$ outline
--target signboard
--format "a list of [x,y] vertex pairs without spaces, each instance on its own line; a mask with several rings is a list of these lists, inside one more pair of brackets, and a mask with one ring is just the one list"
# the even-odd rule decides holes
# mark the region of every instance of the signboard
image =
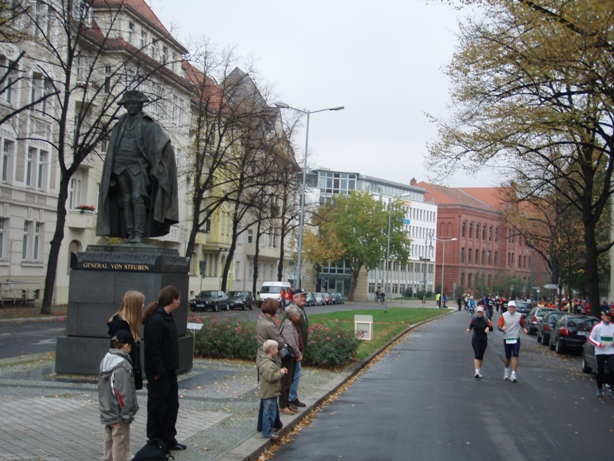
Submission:
[[410,225],[410,221],[411,223],[410,219],[405,218],[403,221],[403,224],[406,225]]
[[355,323],[355,334],[358,339],[365,340],[373,340],[373,315],[354,315]]

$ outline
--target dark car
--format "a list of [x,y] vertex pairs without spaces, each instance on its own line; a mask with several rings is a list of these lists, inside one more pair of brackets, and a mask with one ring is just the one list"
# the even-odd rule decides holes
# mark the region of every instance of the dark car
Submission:
[[306,301],[305,306],[309,307],[311,306],[315,306],[316,304],[316,299],[314,293],[308,292],[306,294]]
[[551,332],[549,344],[551,350],[556,350],[557,353],[562,353],[567,349],[582,349],[591,330],[596,323],[599,323],[599,319],[583,315],[565,314],[557,322],[554,329]]
[[221,309],[228,311],[232,303],[224,291],[218,290],[206,290],[200,292],[195,298],[190,301],[190,309],[193,311],[205,311],[209,309],[217,313]]
[[335,292],[331,292],[332,300],[332,304],[336,305],[341,304],[341,299],[339,293]]
[[522,315],[526,318],[533,307],[531,303],[526,301],[515,301],[516,307],[516,312]]
[[540,342],[544,345],[549,345],[550,335],[551,332],[555,327],[557,320],[561,318],[565,313],[561,311],[553,309],[549,309],[549,311],[545,313],[543,319],[538,325],[537,338],[537,342]]
[[330,292],[323,292],[324,304],[327,305],[332,305],[333,303],[333,298]]
[[229,297],[232,298],[233,304],[231,307],[233,307],[233,309],[240,308],[243,310],[248,309],[253,310],[254,299],[252,291],[231,291],[227,293]]
[[[583,346],[582,355],[582,360],[581,365],[583,373],[589,373],[593,372],[597,370],[595,355],[595,346],[587,340]],[[609,372],[606,361],[604,368],[604,371],[607,375]]]
[[538,307],[533,307],[525,319],[525,327],[528,331],[528,334],[532,334],[537,333],[538,327],[542,320],[545,313],[552,310],[542,306],[536,306]]

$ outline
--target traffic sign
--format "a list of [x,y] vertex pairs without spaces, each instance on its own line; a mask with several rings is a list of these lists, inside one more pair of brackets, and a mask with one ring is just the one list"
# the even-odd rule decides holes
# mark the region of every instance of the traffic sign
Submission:
[[554,284],[546,284],[543,286],[545,289],[556,290],[559,288],[558,285]]

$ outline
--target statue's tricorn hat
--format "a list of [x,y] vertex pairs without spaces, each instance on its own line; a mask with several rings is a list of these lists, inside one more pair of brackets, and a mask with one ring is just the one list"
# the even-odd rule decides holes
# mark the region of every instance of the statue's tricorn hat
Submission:
[[150,102],[149,98],[141,92],[137,90],[130,90],[124,92],[121,98],[117,103],[119,105],[123,105],[129,102],[135,102],[146,103]]

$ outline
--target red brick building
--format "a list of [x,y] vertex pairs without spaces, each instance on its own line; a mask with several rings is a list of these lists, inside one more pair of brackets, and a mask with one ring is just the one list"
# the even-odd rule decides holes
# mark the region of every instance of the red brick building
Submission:
[[436,286],[441,288],[442,262],[442,253],[445,245],[444,292],[448,297],[454,299],[461,293],[468,292],[476,296],[486,293],[499,294],[509,296],[510,292],[509,280],[511,276],[523,278],[524,286],[514,286],[514,296],[523,296],[525,291],[529,297],[533,286],[540,286],[547,282],[548,277],[543,259],[527,246],[522,236],[504,224],[501,215],[503,205],[499,197],[500,188],[448,188],[422,182],[417,185],[426,189],[425,199],[434,201],[438,206],[437,222],[436,275]]

